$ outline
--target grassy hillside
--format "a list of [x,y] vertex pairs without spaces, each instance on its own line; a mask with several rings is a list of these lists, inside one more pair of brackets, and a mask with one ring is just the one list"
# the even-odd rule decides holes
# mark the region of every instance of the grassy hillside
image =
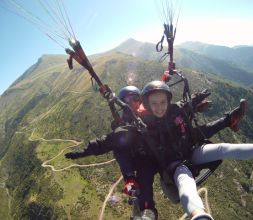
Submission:
[[[41,58],[31,71],[20,78],[0,97],[0,119],[1,131],[0,154],[1,158],[0,167],[0,198],[2,202],[0,210],[0,217],[15,219],[97,219],[104,200],[111,186],[121,176],[116,161],[103,166],[89,167],[74,167],[61,171],[53,172],[51,168],[42,166],[42,164],[53,165],[56,171],[77,163],[82,165],[107,161],[113,158],[111,153],[97,157],[93,156],[72,161],[64,159],[64,153],[70,151],[70,148],[78,148],[73,140],[81,141],[81,148],[91,139],[110,132],[111,115],[107,104],[100,95],[98,91],[93,90],[88,73],[76,64],[74,70],[70,71],[64,61],[60,62],[62,57],[46,56]],[[252,219],[253,215],[252,192],[252,181],[251,177],[253,161],[243,162],[228,161],[223,163],[219,169],[206,184],[213,214],[216,219]],[[242,124],[242,129],[236,134],[227,129],[214,137],[212,141],[247,142],[253,142],[253,114],[253,96],[252,91],[220,79],[210,74],[184,69],[183,72],[188,79],[192,90],[211,89],[214,106],[205,115],[200,117],[200,122],[210,121],[219,117],[226,111],[237,105],[242,97],[247,98],[249,103],[249,113]],[[111,52],[92,59],[92,64],[104,83],[109,85],[117,93],[121,87],[126,85],[130,75],[134,79],[135,84],[141,88],[146,83],[154,79],[159,79],[164,68],[160,63],[117,52]],[[109,201],[105,211],[105,219],[128,219],[131,207],[127,204],[127,197],[121,194],[122,183],[115,189],[116,202]],[[155,186],[155,196],[161,219],[177,219],[184,213],[179,205],[174,205],[164,199],[157,179]],[[172,88],[175,101],[181,99],[182,91],[180,87]]]

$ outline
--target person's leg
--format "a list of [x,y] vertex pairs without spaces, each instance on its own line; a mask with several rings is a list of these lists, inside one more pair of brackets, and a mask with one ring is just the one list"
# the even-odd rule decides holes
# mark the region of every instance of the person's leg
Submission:
[[157,219],[157,217],[158,213],[155,207],[155,203],[153,199],[153,186],[154,176],[157,172],[157,168],[155,164],[150,158],[146,158],[144,155],[143,157],[139,157],[136,161],[136,166],[137,170],[136,175],[136,179],[140,186],[140,193],[138,196],[140,210],[144,212],[147,209],[152,210]]
[[181,165],[176,168],[174,175],[174,180],[179,192],[180,201],[184,210],[188,215],[192,215],[192,213],[196,210],[204,210],[204,206],[202,201],[199,195],[198,194],[196,184],[191,172],[185,165]]
[[[196,128],[194,129],[198,129],[202,132],[198,132],[197,134],[201,135],[202,139],[205,138],[207,139],[218,133],[220,131],[224,129],[229,126],[230,122],[230,118],[228,115],[226,116],[214,121],[201,126],[198,127],[200,128]],[[201,138],[197,139],[200,140],[201,140]]]
[[207,144],[197,148],[194,150],[191,159],[192,163],[197,165],[200,164],[206,163],[217,160],[230,159],[246,160],[249,159],[253,158],[253,143],[251,144],[237,144],[223,143],[220,143],[216,144]]
[[134,148],[138,148],[138,144],[139,138],[138,133],[134,127],[130,126],[123,126],[115,129],[111,136],[112,136],[112,143],[108,143],[107,145],[111,144],[112,146],[113,144],[113,150],[114,156],[118,163],[120,167],[122,173],[124,177],[124,179],[133,178],[135,174],[134,173],[136,169],[135,164],[134,155],[133,157],[132,152]]
[[204,138],[208,138],[207,139],[211,137],[220,131],[226,128],[226,127],[230,127],[235,132],[239,130],[239,125],[241,121],[245,114],[247,103],[245,99],[241,99],[240,101],[240,105],[231,111],[226,113],[226,116],[214,121],[201,126],[198,127],[200,128],[195,128],[195,135],[197,140],[200,141]]
[[142,157],[143,158],[138,158],[138,161],[136,161],[137,170],[136,175],[137,182],[139,183],[140,187],[140,194],[138,197],[141,211],[142,210],[144,210],[146,208],[152,209],[154,208],[153,193],[153,185],[154,177],[155,173],[153,168],[150,163],[147,162],[149,161]]
[[127,151],[121,151],[113,150],[114,156],[120,168],[122,174],[124,178],[124,180],[134,178],[135,176],[135,169],[136,171],[135,162],[133,156],[132,157],[131,152]]
[[192,220],[203,219],[209,220],[213,220],[213,219],[210,215],[205,212],[205,209],[202,201],[197,191],[197,189],[195,181],[190,170],[184,165],[181,165],[176,168],[174,175],[174,180],[179,192],[180,201],[184,210],[188,215],[188,216],[192,217]]

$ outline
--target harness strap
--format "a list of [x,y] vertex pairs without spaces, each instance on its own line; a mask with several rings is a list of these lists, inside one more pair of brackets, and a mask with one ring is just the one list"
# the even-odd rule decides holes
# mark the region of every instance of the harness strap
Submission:
[[147,131],[146,128],[145,130],[141,132],[141,134],[145,141],[148,147],[151,152],[155,157],[158,163],[160,170],[165,170],[166,168],[166,162],[165,160],[158,151],[157,149],[158,143],[151,137],[150,136]]

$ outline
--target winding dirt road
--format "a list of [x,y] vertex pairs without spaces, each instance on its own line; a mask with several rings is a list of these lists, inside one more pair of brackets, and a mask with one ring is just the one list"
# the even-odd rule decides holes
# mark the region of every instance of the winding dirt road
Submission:
[[[70,142],[74,144],[70,146],[69,146],[62,150],[54,157],[42,163],[42,167],[46,168],[50,168],[52,171],[57,172],[66,170],[75,167],[88,167],[106,165],[116,160],[114,159],[99,163],[87,164],[83,165],[79,164],[73,164],[69,166],[59,169],[55,169],[55,167],[47,163],[55,159],[63,153],[66,149],[75,147],[80,145],[82,142],[70,139],[49,139],[49,140],[42,138],[33,139],[32,137],[34,132],[34,129],[29,138],[29,141],[43,141],[47,142],[56,141],[61,141]],[[117,185],[120,183],[123,178],[122,175],[111,187],[104,201],[100,212],[98,218],[98,220],[103,220],[104,214],[105,209],[108,201]],[[206,210],[210,215],[211,213],[211,212],[208,200],[208,193],[207,189],[204,187],[198,190],[198,194],[205,193],[204,201],[206,209]],[[183,220],[187,218],[187,214],[184,214],[183,216],[179,218],[179,220]]]
[[[59,141],[69,142],[73,143],[73,145],[69,146],[62,150],[55,156],[52,158],[48,160],[43,162],[41,166],[45,168],[50,168],[52,171],[57,172],[62,171],[75,167],[88,167],[105,165],[111,163],[115,161],[115,159],[99,163],[87,164],[82,165],[80,164],[73,164],[69,166],[59,169],[55,169],[55,167],[47,163],[55,159],[63,153],[66,149],[75,147],[79,146],[82,142],[70,139],[47,139],[41,138],[33,139],[32,137],[35,130],[33,130],[33,131],[28,139],[30,141],[46,141],[44,142]],[[122,175],[112,186],[109,191],[104,201],[98,218],[99,220],[103,220],[104,213],[106,205],[113,192],[115,188],[123,178]]]
[[106,205],[111,196],[111,195],[116,187],[121,181],[123,178],[123,176],[121,176],[111,187],[108,194],[107,195],[105,199],[101,210],[99,215],[98,220],[103,220],[104,213]]
[[[89,167],[106,165],[115,161],[115,159],[103,162],[90,164],[73,164],[69,166],[59,169],[57,169],[53,166],[48,163],[52,161],[61,155],[67,149],[79,146],[82,142],[70,139],[62,139],[56,138],[58,139],[49,139],[39,138],[33,139],[32,137],[34,133],[35,129],[34,129],[31,134],[28,140],[32,142],[35,141],[39,141],[50,142],[54,141],[69,142],[73,143],[73,144],[60,151],[57,155],[52,158],[48,160],[43,162],[41,166],[45,168],[50,168],[53,172],[57,172],[62,171],[73,168],[74,167]],[[99,215],[99,219],[103,219],[104,211],[107,203],[113,191],[118,184],[122,179],[122,175],[111,187],[109,192],[104,201],[101,211]],[[54,110],[55,106],[52,106],[47,112],[42,114],[33,120],[31,123],[36,123],[36,122],[41,120],[51,113]],[[90,92],[86,92],[66,91],[73,93],[86,95],[92,93]],[[8,189],[6,187],[6,191],[9,198],[9,211],[11,204],[10,197]],[[0,183],[0,187],[3,188],[5,187],[5,183]],[[25,133],[22,131],[18,131],[15,133]]]

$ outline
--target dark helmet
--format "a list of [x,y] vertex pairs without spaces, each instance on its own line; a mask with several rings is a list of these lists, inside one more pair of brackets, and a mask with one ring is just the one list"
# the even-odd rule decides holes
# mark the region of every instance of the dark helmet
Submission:
[[133,86],[125,86],[127,87],[123,87],[120,91],[118,96],[123,102],[124,100],[124,98],[128,96],[136,96],[140,98],[141,94],[140,90],[137,87]]
[[141,97],[145,108],[149,108],[148,103],[148,96],[152,93],[156,91],[163,91],[167,94],[169,102],[171,100],[172,96],[171,90],[170,89],[168,85],[162,81],[160,81],[156,80],[156,81],[149,82],[149,83],[145,85],[141,93]]

